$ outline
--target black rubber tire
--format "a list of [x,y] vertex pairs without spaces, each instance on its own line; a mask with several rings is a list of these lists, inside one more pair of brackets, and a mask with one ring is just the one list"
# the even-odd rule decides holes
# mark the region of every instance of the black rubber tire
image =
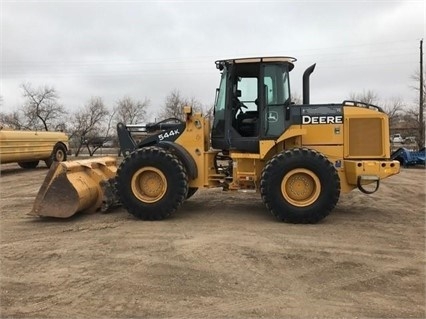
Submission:
[[[289,223],[316,223],[328,216],[337,203],[340,195],[340,180],[336,170],[326,157],[317,151],[304,148],[297,148],[290,150],[284,151],[276,155],[267,163],[262,172],[260,189],[263,202],[271,213],[281,221]],[[307,171],[313,176],[318,179],[319,184],[317,198],[313,198],[311,203],[306,203],[306,205],[295,205],[287,200],[283,194],[282,185],[283,180],[289,172],[301,169]]]
[[54,148],[51,155],[48,159],[45,160],[45,163],[48,168],[52,165],[54,161],[60,162],[68,160],[67,159],[67,151],[65,146],[61,144],[57,144]]
[[28,169],[33,169],[37,167],[39,163],[38,159],[37,161],[25,162],[18,162],[18,164],[21,168]]
[[186,198],[187,199],[191,198],[197,191],[199,189],[196,187],[189,187],[188,192]]
[[[145,220],[161,220],[169,216],[177,210],[186,198],[188,191],[188,176],[184,167],[180,159],[169,151],[159,147],[153,146],[141,148],[135,151],[125,158],[118,169],[116,177],[116,190],[121,202],[128,212],[140,219]],[[167,184],[164,195],[154,202],[147,202],[142,200],[133,192],[132,183],[133,178],[139,171],[145,167],[156,170],[164,175]]]

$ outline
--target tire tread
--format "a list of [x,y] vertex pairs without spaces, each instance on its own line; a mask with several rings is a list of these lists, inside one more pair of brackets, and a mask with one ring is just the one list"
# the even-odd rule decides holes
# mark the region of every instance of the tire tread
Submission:
[[[160,147],[153,146],[144,147],[133,152],[123,160],[117,171],[115,186],[118,195],[124,207],[130,213],[136,217],[143,220],[161,220],[167,218],[177,210],[186,198],[188,187],[188,175],[182,163],[178,157],[169,151]],[[168,192],[164,196],[170,195],[169,198],[163,198],[153,205],[146,204],[136,199],[131,193],[129,189],[130,181],[132,177],[129,173],[131,173],[132,169],[136,170],[140,168],[146,160],[152,161],[154,160],[158,162],[171,167],[172,171],[172,176],[166,176],[167,179],[172,178],[174,183],[178,186],[174,192]]]
[[[263,202],[272,215],[284,222],[291,223],[316,223],[329,215],[337,203],[340,195],[340,180],[336,170],[333,165],[324,155],[317,151],[306,148],[297,148],[286,150],[274,156],[264,167],[261,177],[260,190]],[[303,213],[300,213],[301,209],[293,206],[282,198],[282,203],[277,205],[277,200],[271,192],[271,186],[276,193],[276,187],[281,187],[278,185],[270,185],[275,183],[274,177],[281,172],[285,170],[288,163],[293,163],[296,161],[301,162],[301,167],[308,165],[323,174],[330,182],[333,189],[329,190],[327,184],[321,192],[325,191],[327,195],[325,199],[321,194],[317,202],[313,203],[311,208],[303,209]],[[326,202],[318,204],[320,200]],[[291,169],[296,168],[294,163]],[[287,209],[282,209],[284,205]],[[321,206],[320,210],[317,206]]]

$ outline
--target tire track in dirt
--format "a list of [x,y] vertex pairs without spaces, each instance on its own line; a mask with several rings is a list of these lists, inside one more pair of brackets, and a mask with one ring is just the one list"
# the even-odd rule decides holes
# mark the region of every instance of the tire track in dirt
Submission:
[[[32,219],[24,214],[29,210],[46,170],[23,173],[19,171],[1,176],[0,225],[2,229],[0,238],[2,287],[0,291],[1,311],[3,317],[142,317],[205,318],[230,317],[236,318],[259,317],[316,317],[320,314],[329,318],[354,317],[424,317],[425,278],[424,189],[424,176],[418,171],[405,170],[393,179],[385,180],[377,194],[367,197],[356,191],[342,197],[335,211],[322,223],[315,225],[291,225],[279,223],[268,213],[257,195],[225,192],[218,190],[200,190],[170,219],[153,223],[137,221],[121,208],[108,215],[97,214],[77,216],[73,219],[57,221]],[[19,189],[26,189],[25,199],[19,195]]]

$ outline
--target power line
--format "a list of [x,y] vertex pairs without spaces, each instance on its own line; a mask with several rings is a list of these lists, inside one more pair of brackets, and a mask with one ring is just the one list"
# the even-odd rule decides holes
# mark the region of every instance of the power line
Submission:
[[[193,57],[184,57],[180,59],[173,58],[173,59],[166,58],[162,59],[156,59],[132,60],[120,61],[108,59],[103,60],[97,59],[94,61],[69,61],[61,60],[55,61],[39,60],[15,61],[11,60],[7,61],[2,61],[2,63],[7,62],[8,65],[15,64],[59,64],[78,64],[82,65],[103,64],[150,64],[179,63],[210,62],[219,58],[216,56],[195,56]],[[369,43],[362,43],[340,46],[333,46],[302,49],[294,48],[288,48],[285,50],[289,52],[294,51],[300,51],[302,53],[299,57],[304,56],[317,55],[317,53],[303,53],[304,52],[327,50],[334,50],[344,48],[365,47],[367,46],[378,47],[374,50],[368,52],[383,52],[383,44],[410,43],[414,42],[411,40],[402,40],[400,41],[389,41]],[[268,52],[268,55],[282,55],[284,51],[276,51],[274,52]],[[243,56],[260,55],[256,53],[246,53],[248,52],[236,54]],[[392,51],[404,49],[409,50],[410,47],[401,48],[393,48]],[[332,52],[327,55],[342,54],[346,54],[341,52],[336,53]]]

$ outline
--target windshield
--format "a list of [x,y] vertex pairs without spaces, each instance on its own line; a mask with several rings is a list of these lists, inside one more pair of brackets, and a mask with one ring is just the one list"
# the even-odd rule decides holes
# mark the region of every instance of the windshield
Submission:
[[213,123],[212,130],[213,135],[218,136],[223,136],[225,128],[225,116],[226,94],[226,83],[227,73],[225,68],[222,74],[220,83],[219,87],[216,92],[216,99],[214,109],[214,119]]

